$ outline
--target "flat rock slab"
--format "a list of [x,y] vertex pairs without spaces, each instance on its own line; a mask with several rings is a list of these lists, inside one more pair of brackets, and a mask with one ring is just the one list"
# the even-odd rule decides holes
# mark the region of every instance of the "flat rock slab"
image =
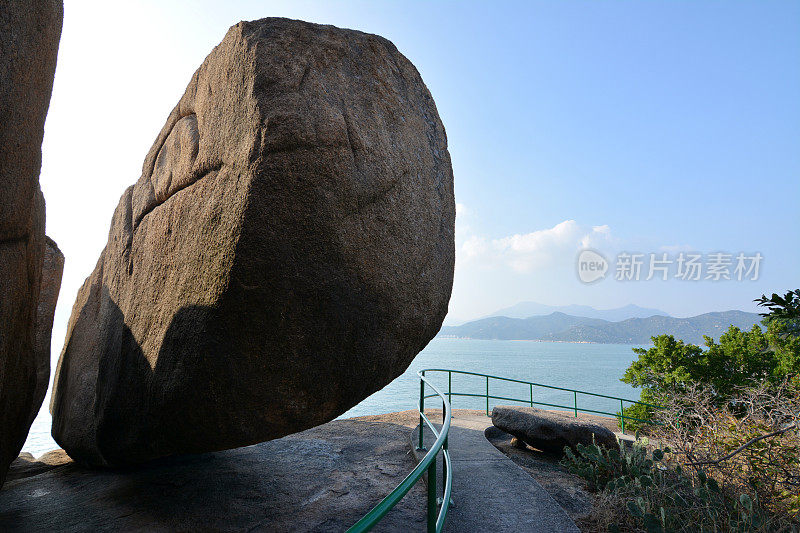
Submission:
[[[452,461],[453,475],[452,499],[455,505],[449,510],[444,530],[450,532],[466,533],[491,531],[498,532],[577,533],[579,529],[565,511],[537,481],[492,445],[485,435],[486,430],[492,427],[490,419],[481,411],[454,409],[448,441]],[[433,441],[431,432],[426,429],[424,436],[425,445],[429,449]],[[432,409],[428,415],[431,420],[437,420],[442,416]],[[417,443],[418,427],[412,434],[412,443]],[[437,477],[441,493],[441,473]],[[442,471],[440,460],[437,473]],[[417,452],[419,457],[426,452]]]
[[573,448],[578,444],[588,445],[594,442],[600,445],[608,447],[618,447],[617,438],[613,431],[594,420],[584,417],[577,417],[561,412],[544,410],[531,407],[505,406],[495,406],[492,411],[492,424],[501,430],[514,436],[531,446],[540,450],[560,454],[566,446]]
[[[16,461],[12,473],[18,478],[21,469],[27,469],[26,476],[7,482],[0,494],[0,531],[271,531],[343,531],[352,525],[384,497],[413,469],[415,462],[409,451],[408,435],[416,420],[411,412],[330,422],[307,431],[257,445],[227,451],[163,459],[132,470],[91,470],[49,453],[40,463],[50,462],[50,470],[37,469],[31,456]],[[374,531],[423,531],[425,527],[425,487],[420,482],[384,519]]]

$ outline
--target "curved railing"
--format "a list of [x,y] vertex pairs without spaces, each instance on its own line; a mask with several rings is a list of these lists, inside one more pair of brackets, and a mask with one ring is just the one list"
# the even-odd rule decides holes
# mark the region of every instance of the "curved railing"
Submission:
[[[424,370],[417,373],[420,378],[420,400],[418,408],[420,417],[418,450],[425,450],[423,443],[424,424],[429,427],[436,440],[423,458],[398,486],[368,513],[349,529],[347,533],[359,533],[368,531],[373,527],[392,509],[427,472],[427,533],[440,533],[443,527],[451,501],[452,481],[452,472],[450,455],[448,449],[448,437],[451,421],[451,408],[449,400],[440,390],[426,379]],[[442,401],[442,425],[439,431],[424,413],[424,399],[439,396]],[[443,495],[441,499],[437,499],[436,458],[440,451],[442,452]],[[433,390],[435,394],[425,395],[426,384]]]
[[[625,433],[625,420],[632,420],[645,423],[652,423],[652,421],[629,416],[625,414],[624,404],[643,405],[652,407],[661,410],[660,406],[635,400],[578,390],[548,385],[479,373],[439,368],[422,370],[420,374],[424,376],[425,372],[439,372],[448,374],[448,390],[446,394],[450,404],[453,396],[486,398],[486,414],[490,417],[489,400],[494,399],[528,404],[532,407],[536,405],[572,410],[577,418],[579,412],[584,412],[612,416],[619,419],[622,432]],[[490,394],[490,380],[495,380],[529,385],[530,391],[530,398],[512,398]],[[452,374],[472,375],[485,378],[485,393],[481,394],[454,392],[452,388]],[[568,392],[572,392],[574,401],[572,405],[563,405],[534,401],[534,387]],[[578,407],[578,395],[602,398],[619,401],[620,405],[619,413],[603,411]],[[424,407],[424,399],[434,396],[429,395],[421,398],[421,403]]]
[[[359,533],[369,531],[399,502],[422,477],[427,472],[427,533],[439,533],[443,528],[451,502],[452,480],[451,460],[448,448],[448,438],[451,421],[451,404],[453,396],[486,398],[486,415],[490,417],[489,400],[493,399],[572,410],[576,416],[581,412],[613,416],[619,419],[624,434],[626,419],[647,423],[651,421],[624,415],[624,404],[638,404],[660,409],[660,406],[630,399],[485,374],[458,370],[433,368],[419,371],[420,391],[418,408],[420,419],[417,450],[426,450],[424,446],[424,426],[427,425],[435,438],[435,442],[417,465],[398,486],[368,513],[349,529],[347,533]],[[513,398],[490,394],[490,380],[518,383],[528,385],[530,390],[529,398]],[[479,394],[453,391],[452,382],[453,374],[467,375],[485,378],[485,393]],[[563,405],[534,401],[534,387],[573,393],[573,405]],[[578,406],[578,395],[616,400],[620,402],[620,409],[619,413],[596,410]],[[442,402],[442,423],[439,431],[425,414],[425,399],[439,397]],[[448,391],[444,393],[426,378],[426,372],[448,373]],[[443,494],[441,498],[437,498],[437,456],[441,451],[442,456]],[[433,394],[426,394],[426,386],[433,390]]]

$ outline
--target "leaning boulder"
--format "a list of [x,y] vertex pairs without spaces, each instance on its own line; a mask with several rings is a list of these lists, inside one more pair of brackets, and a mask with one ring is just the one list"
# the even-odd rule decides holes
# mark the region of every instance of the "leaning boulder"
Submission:
[[438,330],[446,313],[452,284],[454,260],[454,213],[453,179],[445,132],[431,96],[413,65],[388,40],[362,32],[275,18],[235,24],[198,69],[144,161],[142,177],[123,194],[112,220],[108,243],[75,302],[56,376],[51,407],[54,439],[77,461],[98,465],[136,463],[163,456],[236,447],[273,439],[327,422],[398,377]]
[[618,447],[617,439],[614,433],[607,428],[585,418],[575,417],[564,413],[528,407],[498,406],[492,409],[492,422],[494,426],[510,434],[517,439],[539,450],[561,454],[566,446],[573,448],[579,443],[587,445],[593,443],[608,447]]
[[42,264],[39,297],[39,302],[36,310],[34,351],[36,366],[36,385],[33,405],[29,417],[31,425],[38,413],[44,399],[49,384],[50,370],[52,327],[54,320],[54,316],[62,279],[65,258],[55,242],[49,237],[45,237],[45,250]]
[[42,400],[39,391],[46,389],[49,376],[41,376],[37,346],[37,310],[45,245],[45,204],[39,185],[41,150],[45,119],[49,106],[64,9],[60,0],[4,0],[0,4],[0,485],[2,485],[8,466],[17,456],[26,439],[32,419],[30,415],[38,411]]

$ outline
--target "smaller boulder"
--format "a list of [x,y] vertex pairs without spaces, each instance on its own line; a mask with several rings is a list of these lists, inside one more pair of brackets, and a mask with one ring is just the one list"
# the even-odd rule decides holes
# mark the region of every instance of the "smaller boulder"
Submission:
[[61,449],[49,451],[38,458],[27,452],[22,452],[10,465],[6,479],[6,481],[11,481],[35,476],[54,469],[60,467],[72,464],[71,458]]
[[602,446],[613,448],[618,447],[617,438],[611,430],[588,419],[573,416],[555,411],[549,411],[530,407],[498,406],[492,410],[492,421],[493,425],[529,445],[543,451],[562,454],[564,447],[568,446],[574,449],[578,443],[586,445],[593,443]]

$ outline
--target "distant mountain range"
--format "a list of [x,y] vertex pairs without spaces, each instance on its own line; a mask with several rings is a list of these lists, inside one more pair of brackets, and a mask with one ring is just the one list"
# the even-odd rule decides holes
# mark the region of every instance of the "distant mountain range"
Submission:
[[581,305],[551,306],[533,302],[521,302],[512,306],[497,311],[487,316],[488,317],[528,318],[533,316],[548,315],[555,312],[580,317],[601,319],[614,322],[634,318],[647,318],[655,315],[670,316],[667,312],[656,309],[644,308],[632,304],[622,307],[610,309],[597,309],[589,306]]
[[758,314],[733,310],[722,312],[713,312],[687,318],[677,318],[660,315],[630,318],[616,321],[572,315],[561,312],[553,312],[544,316],[531,316],[527,318],[517,318],[502,316],[493,316],[469,322],[459,326],[444,326],[438,336],[445,336],[476,339],[529,340],[631,344],[650,344],[652,335],[669,334],[690,343],[703,345],[703,335],[711,336],[716,340],[732,325],[747,331],[762,320]]

